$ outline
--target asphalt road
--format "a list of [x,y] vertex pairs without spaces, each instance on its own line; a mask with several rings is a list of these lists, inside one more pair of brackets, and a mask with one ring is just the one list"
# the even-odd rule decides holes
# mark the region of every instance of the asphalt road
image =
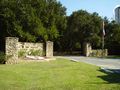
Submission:
[[113,69],[120,69],[120,59],[111,59],[97,58],[88,57],[78,56],[63,56],[61,57],[65,58],[75,61],[82,62],[94,65],[98,66],[102,68]]

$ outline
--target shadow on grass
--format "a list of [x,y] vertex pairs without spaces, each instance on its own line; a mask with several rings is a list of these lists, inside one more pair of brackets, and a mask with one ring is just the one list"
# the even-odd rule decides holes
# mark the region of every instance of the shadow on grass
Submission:
[[107,75],[102,76],[98,76],[98,78],[100,78],[106,81],[111,84],[114,83],[116,83],[120,84],[120,69],[105,69],[107,70],[100,69],[99,71],[103,72]]

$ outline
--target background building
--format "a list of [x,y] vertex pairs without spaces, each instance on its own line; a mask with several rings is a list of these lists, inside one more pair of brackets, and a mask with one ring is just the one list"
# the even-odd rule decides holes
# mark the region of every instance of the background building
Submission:
[[115,21],[120,24],[120,5],[118,6],[116,6],[115,9]]

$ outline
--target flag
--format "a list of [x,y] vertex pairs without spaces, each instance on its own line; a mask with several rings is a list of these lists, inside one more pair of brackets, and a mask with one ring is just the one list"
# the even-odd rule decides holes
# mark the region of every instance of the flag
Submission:
[[102,32],[104,37],[105,35],[105,28],[104,27],[105,25],[103,20],[103,31]]

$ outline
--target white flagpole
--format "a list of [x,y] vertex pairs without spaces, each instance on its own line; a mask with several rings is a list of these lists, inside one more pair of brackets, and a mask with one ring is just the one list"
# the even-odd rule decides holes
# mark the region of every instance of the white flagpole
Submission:
[[102,56],[104,57],[104,42],[105,30],[104,25],[105,27],[104,20],[103,22],[103,26],[102,30],[103,28],[102,33],[102,48],[103,54],[102,52],[103,55]]

